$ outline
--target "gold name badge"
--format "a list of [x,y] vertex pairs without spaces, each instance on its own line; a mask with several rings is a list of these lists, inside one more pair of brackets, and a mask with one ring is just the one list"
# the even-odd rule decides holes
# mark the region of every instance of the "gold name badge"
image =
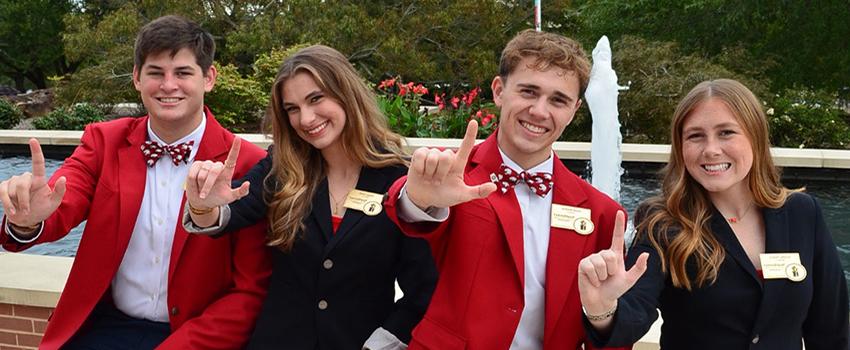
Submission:
[[564,205],[556,204],[553,203],[551,213],[551,226],[554,227],[572,230],[582,235],[589,235],[594,229],[594,223],[590,220],[591,214],[591,210],[589,209]]
[[343,205],[345,207],[351,209],[360,211],[367,215],[372,216],[378,215],[382,210],[383,194],[379,194],[355,189],[349,192]]
[[762,272],[764,279],[788,279],[795,282],[799,282],[805,279],[807,272],[805,268],[801,263],[799,253],[765,253],[760,255]]

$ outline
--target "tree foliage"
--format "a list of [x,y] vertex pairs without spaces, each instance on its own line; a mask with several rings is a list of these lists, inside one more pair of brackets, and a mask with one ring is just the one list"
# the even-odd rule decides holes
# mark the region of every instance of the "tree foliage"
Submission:
[[70,12],[72,6],[70,0],[39,0],[17,1],[0,1],[0,74],[9,78],[15,83],[17,89],[22,91],[32,87],[39,88],[47,87],[49,76],[63,74],[74,68],[67,62],[64,55],[61,34],[64,30],[63,16]]

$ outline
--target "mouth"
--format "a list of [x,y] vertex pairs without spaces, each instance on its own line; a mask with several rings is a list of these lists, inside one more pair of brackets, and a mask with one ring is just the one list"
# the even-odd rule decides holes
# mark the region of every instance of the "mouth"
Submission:
[[309,135],[314,135],[318,134],[324,130],[328,125],[330,121],[325,121],[317,126],[310,129],[305,130],[305,132]]
[[185,98],[175,97],[159,97],[155,99],[161,103],[168,104],[170,104],[177,103],[183,100]]
[[524,121],[520,121],[519,124],[525,129],[531,133],[540,135],[544,134],[550,130],[547,128],[529,123]]
[[731,167],[731,163],[717,163],[715,164],[702,164],[701,166],[704,170],[710,174],[718,174],[726,171]]

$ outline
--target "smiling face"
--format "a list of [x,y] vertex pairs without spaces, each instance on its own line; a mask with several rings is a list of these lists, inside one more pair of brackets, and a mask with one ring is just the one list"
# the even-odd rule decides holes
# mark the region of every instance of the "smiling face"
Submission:
[[191,50],[185,48],[179,50],[173,57],[168,50],[149,55],[141,67],[134,67],[133,76],[134,86],[140,93],[144,105],[150,115],[152,128],[164,141],[169,142],[186,135],[197,127],[203,117],[204,94],[212,89],[215,83],[216,71],[212,65],[205,73],[197,63],[194,55]]
[[581,103],[579,97],[580,85],[575,73],[553,66],[541,71],[531,68],[534,61],[532,57],[522,59],[505,80],[497,76],[493,81],[492,86],[495,104],[501,108],[500,120],[497,138],[500,149],[510,158],[526,170],[547,160],[551,153],[551,146],[559,137],[572,120]]
[[749,192],[747,180],[753,165],[753,149],[749,138],[727,105],[719,99],[711,98],[696,106],[686,118],[682,126],[682,155],[687,170],[691,177],[701,185],[711,194],[740,193]]
[[314,147],[324,152],[328,150],[334,150],[341,146],[341,135],[346,122],[346,114],[341,104],[335,99],[326,94],[319,86],[311,74],[302,71],[297,73],[283,83],[282,90],[283,108],[287,115],[290,124],[300,138],[309,143]]

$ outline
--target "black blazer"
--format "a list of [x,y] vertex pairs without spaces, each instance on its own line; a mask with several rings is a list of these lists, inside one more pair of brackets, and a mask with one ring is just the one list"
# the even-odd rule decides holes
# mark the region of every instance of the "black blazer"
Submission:
[[[662,349],[779,349],[801,349],[803,340],[807,350],[848,350],[848,297],[845,279],[835,245],[826,226],[818,203],[807,194],[794,193],[780,209],[762,209],[766,232],[766,253],[798,252],[808,275],[802,282],[795,282],[785,279],[771,279],[762,281],[729,225],[716,210],[711,219],[711,229],[726,252],[715,283],[692,291],[673,287],[669,275],[662,273],[658,254],[646,240],[637,241],[628,252],[626,265],[631,266],[642,252],[650,252],[648,270],[636,285],[618,300],[618,307],[610,337],[607,341],[594,332],[585,319],[585,325],[596,345],[618,346],[633,343],[643,336],[657,317],[656,308],[660,309],[663,319],[660,344]],[[687,267],[690,275],[694,275],[696,265],[689,263]]]
[[[312,212],[304,219],[305,231],[288,254],[276,249],[273,254],[273,269],[269,289],[248,347],[252,349],[359,349],[376,328],[383,327],[405,343],[410,341],[410,332],[421,319],[429,303],[437,278],[437,272],[427,243],[421,239],[406,237],[383,212],[375,216],[368,216],[357,210],[347,210],[337,232],[333,234],[327,184],[324,178],[312,202]],[[244,179],[252,182],[249,196],[231,204],[231,219],[224,231],[230,231],[266,217],[266,207],[262,183],[272,167],[270,155],[257,164]],[[356,188],[375,193],[385,193],[392,183],[408,171],[404,166],[377,169],[362,168]],[[404,294],[404,298],[394,301],[396,278]]]

